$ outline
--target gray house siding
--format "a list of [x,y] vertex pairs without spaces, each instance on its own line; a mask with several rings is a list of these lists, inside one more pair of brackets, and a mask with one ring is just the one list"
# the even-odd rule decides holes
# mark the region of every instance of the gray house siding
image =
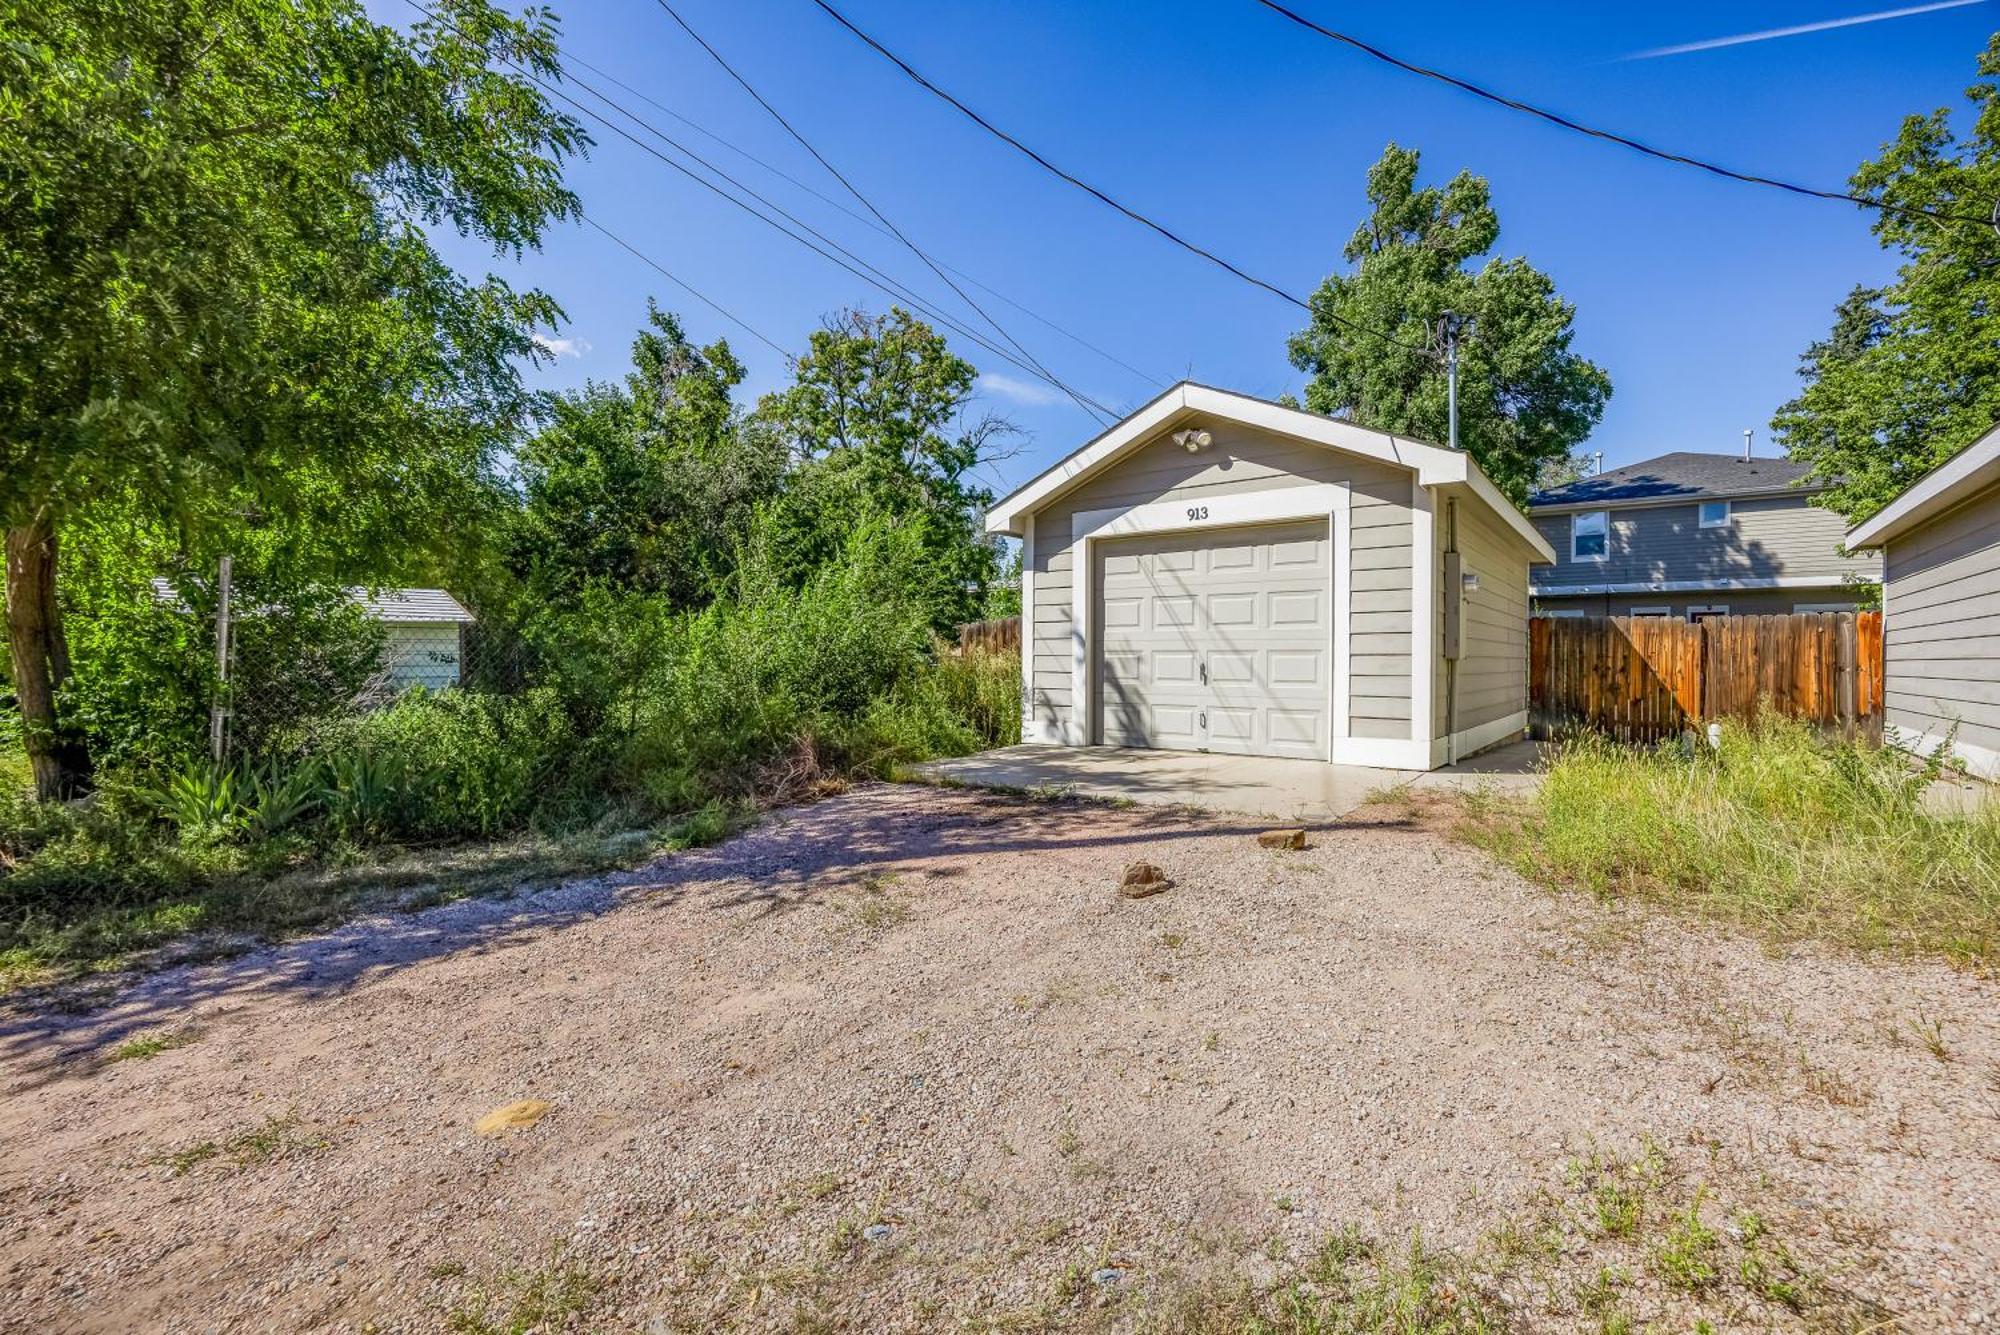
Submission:
[[1885,711],[1887,724],[1900,732],[1940,737],[1956,722],[1958,743],[2000,753],[2000,484],[1888,544],[1886,555]]
[[[1469,731],[1522,713],[1528,707],[1528,570],[1497,516],[1481,505],[1459,502],[1456,507],[1457,538],[1462,574],[1478,576],[1477,590],[1451,589],[1440,582],[1438,656],[1433,690],[1434,736]],[[1461,598],[1461,644],[1456,670],[1456,719],[1449,719],[1442,619],[1447,598]],[[1440,568],[1446,539],[1445,523],[1438,524]]]
[[1571,561],[1572,512],[1535,514],[1532,521],[1557,553],[1557,564],[1535,571],[1534,585],[1545,594],[1558,593],[1563,586],[1702,580],[1726,586],[1727,582],[1778,579],[1823,579],[1828,587],[1838,586],[1850,575],[1869,580],[1880,579],[1881,563],[1873,553],[1843,557],[1844,520],[1832,511],[1809,504],[1806,495],[1733,499],[1731,523],[1723,528],[1701,529],[1695,503],[1639,507],[1610,506],[1610,533],[1606,558],[1600,561]]
[[1080,512],[1343,481],[1350,486],[1352,576],[1350,701],[1352,736],[1410,738],[1411,590],[1411,473],[1390,465],[1231,424],[1215,426],[1212,446],[1192,456],[1164,436],[1034,513],[1032,678],[1027,691],[1034,721],[1059,736],[1067,734],[1077,702],[1072,700],[1073,517]]

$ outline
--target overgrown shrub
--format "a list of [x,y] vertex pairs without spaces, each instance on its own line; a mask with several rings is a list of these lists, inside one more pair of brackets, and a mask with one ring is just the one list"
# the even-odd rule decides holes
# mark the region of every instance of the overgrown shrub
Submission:
[[336,823],[350,826],[352,834],[424,839],[490,835],[528,825],[541,811],[568,801],[588,775],[590,757],[556,694],[544,687],[513,698],[455,691],[412,690],[387,706],[344,720],[319,746],[327,771],[328,806]]

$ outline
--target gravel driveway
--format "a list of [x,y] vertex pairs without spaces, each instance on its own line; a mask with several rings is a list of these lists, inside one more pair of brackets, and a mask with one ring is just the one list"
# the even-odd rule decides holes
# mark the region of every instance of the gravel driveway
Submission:
[[[1336,1273],[1422,1283],[1521,1328],[1595,1329],[1615,1318],[1781,1327],[2000,1330],[2000,988],[1943,967],[1763,950],[1757,943],[1538,891],[1406,815],[1374,808],[1315,834],[1306,852],[1259,848],[1253,828],[1216,817],[875,785],[776,815],[726,845],[550,890],[379,918],[226,963],[156,974],[100,1010],[0,1012],[0,1322],[6,1330],[869,1329],[1239,1326],[1276,1284],[1324,1301]],[[1123,865],[1143,857],[1178,883],[1143,901],[1114,893]],[[517,1099],[549,1105],[532,1126],[481,1135],[474,1122]],[[1413,1234],[1431,1258],[1410,1271]]]

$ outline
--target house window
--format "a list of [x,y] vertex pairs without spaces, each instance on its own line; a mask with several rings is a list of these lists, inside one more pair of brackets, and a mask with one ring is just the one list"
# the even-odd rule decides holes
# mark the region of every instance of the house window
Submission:
[[1701,529],[1728,527],[1731,521],[1731,502],[1723,501],[1702,501],[1698,508],[1698,521]]
[[1571,557],[1572,561],[1601,561],[1607,558],[1608,546],[1608,510],[1577,512],[1572,518]]
[[1636,606],[1629,609],[1628,615],[1635,617],[1668,617],[1672,615],[1671,607],[1665,606]]
[[1689,622],[1694,623],[1702,621],[1711,617],[1725,617],[1729,615],[1729,605],[1691,605],[1687,612],[1687,618]]

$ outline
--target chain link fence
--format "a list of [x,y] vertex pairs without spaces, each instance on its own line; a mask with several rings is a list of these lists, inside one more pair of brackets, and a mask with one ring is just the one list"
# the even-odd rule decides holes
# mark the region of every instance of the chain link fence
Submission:
[[442,590],[402,589],[371,593],[352,589],[331,603],[308,606],[249,607],[223,600],[215,618],[216,673],[208,713],[211,757],[224,764],[253,765],[270,758],[311,751],[325,734],[359,715],[386,707],[412,691],[513,694],[526,676],[519,644],[482,626],[471,612]]

